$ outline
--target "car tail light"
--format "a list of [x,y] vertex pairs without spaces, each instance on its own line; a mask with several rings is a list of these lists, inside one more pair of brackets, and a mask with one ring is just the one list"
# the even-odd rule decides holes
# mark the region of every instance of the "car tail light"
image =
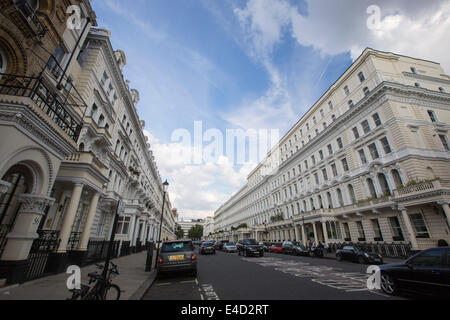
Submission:
[[163,258],[161,257],[159,257],[158,262],[159,264],[163,264]]
[[196,259],[196,255],[194,254],[192,254],[191,261],[195,261]]

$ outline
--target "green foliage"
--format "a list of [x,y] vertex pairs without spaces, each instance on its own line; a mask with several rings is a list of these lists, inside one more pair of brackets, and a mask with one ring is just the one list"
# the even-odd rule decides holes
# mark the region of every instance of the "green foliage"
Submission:
[[199,240],[202,238],[203,234],[203,227],[200,225],[196,225],[190,229],[188,233],[188,235],[189,239],[194,240]]
[[282,215],[283,214],[277,214],[279,215],[272,216],[270,219],[272,223],[274,222],[283,221],[284,219]]
[[177,237],[177,239],[183,239],[184,237],[184,232],[181,227],[181,226],[178,225],[175,234]]

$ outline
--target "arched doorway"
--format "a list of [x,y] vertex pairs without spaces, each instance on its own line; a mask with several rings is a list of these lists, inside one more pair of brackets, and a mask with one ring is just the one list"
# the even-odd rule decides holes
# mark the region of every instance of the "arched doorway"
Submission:
[[19,196],[23,194],[30,193],[34,182],[34,176],[30,168],[26,165],[18,164],[9,169],[1,179],[11,184],[11,186],[6,194],[2,197],[2,201],[0,204],[0,258],[7,242],[6,234],[10,233],[13,227],[20,208]]
[[6,55],[2,48],[0,46],[0,79],[2,78],[2,74],[6,73],[7,66],[7,62]]

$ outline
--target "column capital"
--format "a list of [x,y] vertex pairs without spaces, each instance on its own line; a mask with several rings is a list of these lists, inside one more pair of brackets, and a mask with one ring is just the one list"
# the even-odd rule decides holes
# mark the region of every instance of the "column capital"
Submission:
[[7,193],[12,185],[11,183],[1,180],[0,181],[0,195],[5,194]]
[[21,203],[20,212],[26,214],[31,214],[44,215],[47,207],[53,205],[55,201],[55,199],[48,197],[40,195],[27,194],[23,194],[18,197],[19,202]]
[[82,183],[76,182],[78,183],[74,183],[74,185],[75,187],[84,188],[85,185]]
[[450,200],[440,200],[436,202],[438,203],[437,204],[442,206],[445,205],[450,205]]

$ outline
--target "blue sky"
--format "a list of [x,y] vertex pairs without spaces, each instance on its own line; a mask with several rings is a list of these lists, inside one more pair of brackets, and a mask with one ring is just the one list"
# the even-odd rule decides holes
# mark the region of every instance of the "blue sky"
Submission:
[[[170,197],[183,218],[197,218],[212,215],[215,210],[245,183],[246,176],[256,163],[238,166],[225,157],[218,162],[192,166],[181,163],[173,153],[184,147],[170,140],[173,131],[182,127],[193,132],[194,121],[202,121],[204,129],[216,128],[224,132],[228,128],[279,129],[283,135],[348,67],[366,46],[434,60],[449,66],[448,49],[441,45],[450,27],[449,1],[436,0],[431,4],[415,0],[381,1],[349,0],[345,2],[330,0],[169,0],[93,0],[92,5],[97,14],[99,26],[111,30],[113,48],[125,50],[127,60],[124,75],[140,93],[139,116],[146,121],[146,129],[151,141],[163,179],[168,178],[171,183]],[[383,27],[375,33],[366,27],[367,7],[375,3],[381,7]],[[407,31],[413,26],[421,30],[417,35]],[[425,49],[427,45],[440,48],[436,50]]]

